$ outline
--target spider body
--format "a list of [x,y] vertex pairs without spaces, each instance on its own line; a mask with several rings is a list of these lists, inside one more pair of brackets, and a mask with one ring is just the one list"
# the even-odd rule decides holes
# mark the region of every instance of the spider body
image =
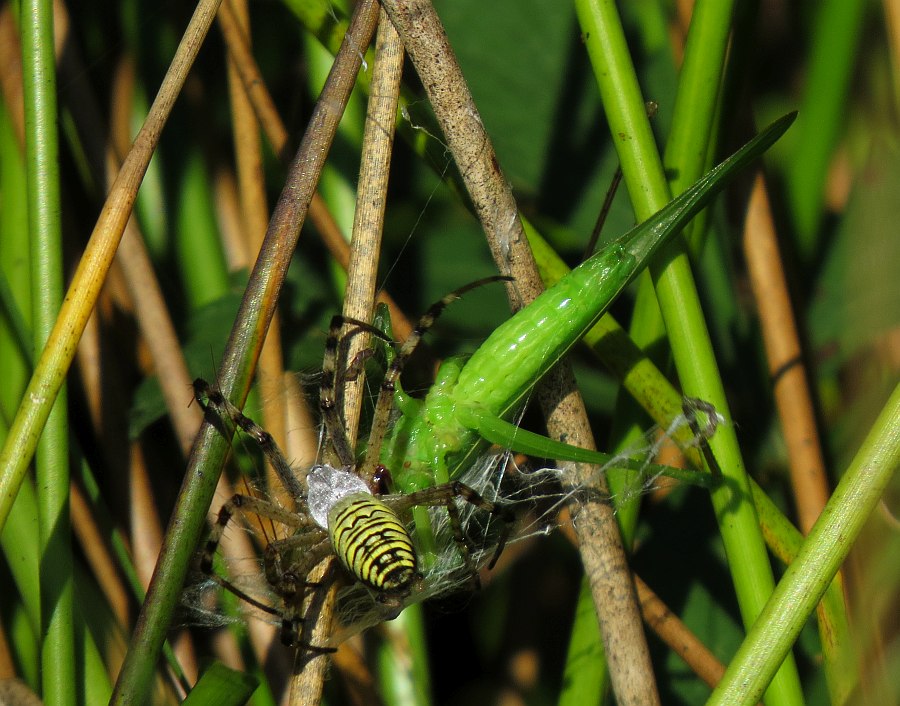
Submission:
[[395,512],[383,502],[374,497],[362,494],[348,497],[336,505],[332,511],[329,532],[335,552],[347,569],[364,584],[385,595],[408,595],[413,582],[418,575],[417,558],[411,538]]
[[[230,423],[255,439],[294,503],[292,510],[255,496],[235,495],[222,506],[200,558],[200,570],[256,608],[281,617],[283,643],[327,653],[333,648],[316,646],[303,639],[304,596],[321,585],[307,580],[308,573],[327,556],[334,555],[353,579],[364,585],[387,610],[383,618],[396,617],[421,578],[415,546],[403,518],[414,506],[444,506],[449,514],[455,540],[467,570],[475,575],[455,502],[457,497],[484,511],[510,520],[506,507],[483,499],[477,492],[457,480],[407,494],[377,494],[385,470],[377,460],[389,423],[395,385],[405,364],[421,338],[446,305],[477,285],[510,278],[492,277],[458,289],[433,305],[418,323],[387,370],[379,394],[365,460],[357,465],[336,404],[336,383],[341,376],[337,359],[341,343],[340,332],[343,325],[384,338],[384,333],[364,322],[340,316],[333,317],[325,349],[320,405],[331,454],[340,464],[317,464],[306,475],[305,488],[270,435],[206,382],[198,378],[194,383],[195,395],[213,424]],[[276,608],[259,601],[213,571],[213,558],[226,527],[237,512],[250,512],[291,529],[291,535],[269,542],[264,557],[265,578],[284,605]],[[495,559],[505,541],[505,532],[498,545]]]
[[311,514],[318,524],[328,531],[330,542],[342,564],[356,579],[375,592],[386,602],[408,596],[415,580],[419,578],[417,555],[410,535],[397,513],[387,503],[371,492],[365,482],[347,468],[335,469],[329,466],[316,466],[307,478],[310,493],[307,501]]

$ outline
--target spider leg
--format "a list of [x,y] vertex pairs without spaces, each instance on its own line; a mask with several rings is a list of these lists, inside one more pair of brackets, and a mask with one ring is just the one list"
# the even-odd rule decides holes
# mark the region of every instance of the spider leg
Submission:
[[470,578],[472,590],[479,590],[481,586],[480,579],[477,572],[477,568],[472,560],[471,551],[468,540],[463,529],[459,509],[452,500],[445,505],[447,512],[455,543],[463,559],[466,572]]
[[450,482],[403,495],[393,495],[383,499],[391,505],[396,511],[401,512],[417,505],[430,506],[446,506],[456,498],[461,498],[475,507],[491,514],[503,515],[509,511],[503,504],[486,500],[474,489],[460,481],[450,481]]
[[346,367],[343,381],[348,382],[356,380],[359,376],[367,360],[373,357],[375,353],[374,349],[370,347],[359,351],[349,363]]
[[[300,514],[288,511],[268,501],[244,495],[236,495],[223,505],[200,558],[200,569],[218,584],[257,609],[281,619],[281,640],[285,645],[299,647],[318,653],[332,653],[334,648],[312,645],[302,640],[296,625],[306,620],[302,615],[303,600],[308,590],[322,588],[322,583],[304,581],[306,574],[331,551],[327,534],[310,519]],[[284,610],[278,610],[253,597],[230,581],[216,574],[213,568],[213,560],[222,536],[232,517],[239,511],[251,512],[298,530],[298,534],[268,543],[266,548],[264,562],[267,581],[283,600]],[[298,549],[303,562],[293,562],[286,570],[282,570],[283,556],[298,555]]]
[[[337,460],[336,466],[355,466],[355,455],[348,439],[337,404],[338,362],[340,356],[342,341],[346,341],[349,337],[363,331],[376,335],[390,342],[383,332],[367,323],[337,314],[332,317],[325,346],[322,371],[322,381],[320,389],[320,407],[324,424]],[[350,324],[354,329],[342,338],[341,329],[344,324]],[[350,367],[357,365],[355,358]],[[353,374],[359,374],[356,369]]]
[[368,481],[365,474],[373,474],[378,464],[382,444],[388,430],[396,383],[409,359],[412,355],[425,333],[430,329],[447,306],[472,289],[492,282],[503,281],[510,281],[514,278],[506,276],[494,276],[475,281],[455,290],[433,304],[419,320],[389,367],[382,382],[373,418],[365,460],[363,477]]
[[331,544],[326,532],[316,525],[310,525],[307,531],[270,542],[265,549],[264,564],[267,580],[276,589],[282,577],[288,574],[305,577],[321,560],[331,552]]
[[459,511],[454,502],[455,498],[460,498],[477,508],[500,518],[504,523],[495,552],[487,568],[493,568],[504,548],[512,526],[513,516],[510,508],[503,504],[486,500],[476,491],[460,481],[453,481],[448,483],[414,492],[406,495],[390,496],[384,499],[395,511],[402,512],[414,506],[443,506],[447,508],[455,541],[460,548],[467,567],[474,572],[474,568],[471,563],[470,552],[460,520]]
[[292,498],[305,498],[305,491],[293,472],[283,453],[271,435],[263,429],[221,394],[219,390],[209,385],[205,380],[198,378],[193,382],[195,398],[206,412],[213,410],[220,420],[229,420],[255,440],[272,467],[285,489]]
[[[691,430],[698,443],[712,475],[718,479],[722,479],[722,471],[709,444],[709,440],[714,434],[722,418],[715,408],[711,403],[695,398],[684,398],[682,402],[682,408]],[[706,422],[701,428],[697,413],[706,414]]]
[[[297,584],[301,590],[296,591],[291,602],[285,597],[285,610],[282,616],[280,639],[283,644],[290,647],[299,647],[318,654],[330,654],[336,652],[336,648],[317,645],[312,644],[305,638],[309,625],[315,623],[315,618],[309,614],[316,603],[316,593],[327,588],[326,582],[306,582],[302,581]],[[310,606],[306,615],[302,615],[304,599],[312,593],[310,600]]]
[[[297,625],[300,620],[297,609],[290,609],[286,602],[284,611],[280,611],[253,597],[226,579],[213,572],[208,576],[223,588],[250,605],[261,611],[281,619],[280,639],[285,646],[298,647],[320,654],[327,654],[335,652],[336,648],[317,646],[305,641],[301,640]],[[305,583],[303,588],[316,590],[324,586],[319,583]],[[308,619],[303,618],[303,623]]]
[[293,528],[301,528],[311,526],[315,526],[312,519],[290,511],[270,502],[257,498],[240,494],[236,494],[220,508],[216,522],[213,527],[201,554],[200,569],[207,574],[213,574],[213,560],[219,544],[226,528],[231,519],[237,511],[247,511],[272,520]]
[[318,653],[332,653],[334,648],[317,646],[304,639],[307,623],[312,622],[309,612],[315,603],[315,595],[311,596],[310,607],[304,614],[304,602],[311,593],[327,587],[328,581],[309,582],[305,578],[318,563],[332,552],[330,542],[326,534],[318,526],[306,533],[302,533],[270,543],[266,548],[264,560],[266,574],[269,582],[282,599],[284,607],[281,617],[281,642],[288,646],[300,646]]

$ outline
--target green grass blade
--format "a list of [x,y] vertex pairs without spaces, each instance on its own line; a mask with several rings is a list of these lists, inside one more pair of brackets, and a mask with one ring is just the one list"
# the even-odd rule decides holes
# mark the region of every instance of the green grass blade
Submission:
[[588,580],[585,576],[582,581],[576,606],[572,632],[568,648],[562,685],[557,706],[581,706],[585,704],[600,704],[610,687],[609,671],[605,667],[605,654],[597,614]]
[[[22,39],[25,118],[25,145],[33,287],[33,343],[36,350],[43,348],[54,325],[63,297],[62,241],[55,63],[53,32],[53,3],[49,0],[29,0],[22,4]],[[36,469],[41,546],[40,557],[42,662],[42,694],[46,704],[74,704],[77,684],[73,607],[73,585],[70,523],[68,509],[69,477],[67,397],[64,384],[60,388],[37,446]]]
[[231,669],[219,662],[215,662],[201,674],[196,684],[183,702],[184,706],[238,706],[246,703],[259,684],[256,679],[248,674]]
[[864,16],[868,4],[859,0],[850,0],[845,2],[824,2],[808,9],[816,14],[812,34],[812,45],[798,129],[791,158],[787,166],[787,190],[796,231],[796,245],[803,261],[808,263],[818,252],[819,230],[823,214],[825,184],[833,151],[846,116],[846,103],[857,58]]
[[796,639],[802,627],[831,582],[900,463],[900,386],[898,384],[802,546],[795,560],[788,569],[730,664],[723,679],[709,701],[709,705],[755,704]]
[[[744,624],[748,629],[762,609],[775,584],[752,501],[749,484],[690,267],[682,248],[670,246],[652,268],[657,296],[684,393],[711,403],[729,422],[710,440],[710,447],[729,481],[713,492],[712,497]],[[668,200],[668,187],[647,119],[645,109],[619,19],[613,3],[596,0],[576,1],[576,7],[612,134],[620,138],[617,142],[623,173],[638,216],[654,211]],[[790,657],[769,691],[768,698],[773,705],[803,703],[799,677]],[[635,317],[648,316],[640,325],[648,339],[637,339],[641,345],[654,337],[658,327],[654,308],[648,307],[645,312],[640,302]],[[706,135],[698,132],[696,158],[702,162],[706,154]],[[672,121],[696,119],[691,105],[691,115],[677,114]],[[730,27],[720,19],[719,32],[727,33]],[[685,169],[688,165],[680,164],[669,168]]]
[[107,274],[130,213],[134,194],[160,136],[161,125],[165,122],[200,44],[198,37],[205,36],[217,8],[216,0],[200,3],[192,18],[187,33],[191,41],[181,41],[167,77],[151,108],[151,112],[121,169],[80,262],[48,341],[38,361],[0,456],[0,528],[5,523],[9,510],[35,451],[37,443],[74,356],[77,345]]
[[[847,613],[844,584],[839,574],[829,585],[821,601],[816,608],[818,630],[822,651],[826,680],[832,704],[844,704],[858,683],[858,675],[856,667],[858,660],[856,639],[851,631]],[[754,502],[766,540],[771,552],[786,566],[793,563],[800,551],[804,538],[800,531],[789,522],[759,486],[753,481],[752,488]]]
[[428,669],[428,645],[425,626],[425,612],[422,604],[414,604],[407,607],[395,620],[385,624],[384,630],[389,637],[378,642],[376,658],[378,683],[385,706],[406,706],[412,704],[423,706],[433,703],[431,679]]
[[628,149],[618,149],[624,181],[632,198],[637,220],[642,221],[661,208],[671,199],[662,164],[650,126],[645,104],[631,58],[623,27],[614,3],[609,0],[576,0],[575,4],[587,51],[595,68],[595,76],[599,84],[608,123],[619,144],[627,144]]
[[211,178],[200,151],[192,145],[183,162],[178,190],[176,226],[176,250],[178,254],[177,262],[181,271],[181,278],[188,303],[193,310],[220,298],[228,291],[229,283],[222,243],[216,220],[215,207],[208,188]]
[[731,0],[716,0],[712,2],[701,0],[694,6],[681,69],[672,126],[666,141],[664,163],[667,169],[672,169],[669,185],[672,194],[679,194],[703,173],[706,157],[708,137],[713,131],[717,105],[734,4]]

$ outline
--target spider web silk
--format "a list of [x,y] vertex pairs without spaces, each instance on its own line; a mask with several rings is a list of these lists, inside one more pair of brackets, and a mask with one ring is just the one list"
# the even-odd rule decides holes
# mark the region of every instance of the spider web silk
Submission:
[[[485,453],[459,479],[488,501],[502,503],[511,509],[515,518],[506,538],[506,546],[549,534],[570,520],[559,519],[562,509],[576,501],[584,489],[570,485],[570,474],[566,468],[552,467],[524,470],[515,465],[510,451]],[[422,578],[404,601],[403,607],[431,599],[473,590],[476,580],[466,566],[455,540],[446,507],[436,506],[428,509],[438,552],[420,565]],[[665,429],[652,427],[637,444],[616,455],[606,464],[596,468],[597,475],[626,461],[643,460],[621,492],[608,500],[618,505],[652,492],[660,486],[660,472],[650,464],[665,444],[671,444],[674,434],[694,421],[682,413]],[[336,626],[328,645],[335,646],[352,636],[396,616],[397,610],[380,603],[370,590],[358,583],[343,588],[339,593]],[[460,500],[457,505],[464,534],[468,540],[471,565],[477,570],[483,569],[496,557],[497,543],[505,527],[504,521],[469,503]],[[180,624],[216,627],[241,622],[242,615],[224,613],[216,595],[222,590],[214,580],[202,576],[183,591]],[[312,467],[308,475],[313,484],[328,484],[337,479],[333,487],[309,491],[311,497],[321,494],[329,508],[335,493],[369,492],[364,482],[347,470],[318,465]],[[280,600],[265,580],[261,559],[257,558],[237,576],[229,572],[232,583],[264,603],[277,607]],[[701,445],[725,419],[713,411],[707,427],[693,434],[690,446]],[[239,601],[242,613],[276,625],[277,618]],[[406,525],[414,539],[416,535],[414,523]],[[239,525],[235,524],[228,531],[236,531]]]

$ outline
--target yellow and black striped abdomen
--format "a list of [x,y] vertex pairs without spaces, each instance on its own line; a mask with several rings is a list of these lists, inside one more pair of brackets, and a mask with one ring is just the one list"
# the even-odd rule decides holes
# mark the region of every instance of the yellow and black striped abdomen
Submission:
[[379,499],[366,493],[355,493],[340,499],[328,512],[328,528],[334,551],[348,570],[360,581],[376,591],[387,594],[407,594],[418,575],[416,554],[409,534],[395,512]]

